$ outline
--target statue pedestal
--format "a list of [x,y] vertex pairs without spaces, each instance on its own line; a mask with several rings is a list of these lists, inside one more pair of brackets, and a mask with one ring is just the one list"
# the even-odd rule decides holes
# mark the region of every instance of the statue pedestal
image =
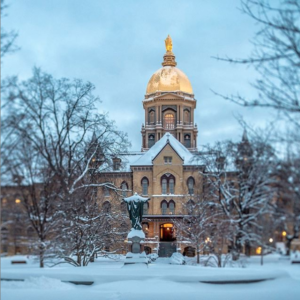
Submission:
[[140,263],[144,264],[148,264],[148,259],[145,252],[144,251],[144,243],[145,235],[143,231],[141,230],[131,229],[127,237],[129,247],[129,251],[126,255],[125,265],[130,264],[140,264]]

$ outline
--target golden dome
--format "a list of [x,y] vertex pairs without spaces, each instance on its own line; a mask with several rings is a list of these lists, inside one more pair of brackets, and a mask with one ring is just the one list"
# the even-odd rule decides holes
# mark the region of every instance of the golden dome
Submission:
[[180,91],[188,93],[193,94],[192,86],[187,76],[179,69],[175,67],[169,66],[165,66],[154,73],[149,81],[147,86],[146,93],[147,94],[155,93],[157,91]]
[[163,67],[155,72],[152,76],[147,85],[146,94],[154,93],[157,91],[180,91],[188,93],[193,94],[192,86],[188,78],[180,69],[176,68],[177,64],[175,60],[175,56],[172,51],[173,46],[171,37],[168,35],[167,39],[165,40],[166,52],[164,56],[164,62],[162,63]]

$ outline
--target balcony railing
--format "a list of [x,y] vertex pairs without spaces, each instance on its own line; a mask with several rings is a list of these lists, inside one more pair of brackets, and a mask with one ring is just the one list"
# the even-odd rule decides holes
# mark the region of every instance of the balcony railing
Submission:
[[149,129],[150,128],[163,128],[166,130],[173,130],[177,128],[178,127],[187,127],[192,128],[196,127],[196,123],[195,125],[191,122],[187,122],[177,121],[177,123],[176,124],[172,124],[170,123],[164,124],[160,121],[156,121],[158,122],[147,122],[145,126],[145,128]]

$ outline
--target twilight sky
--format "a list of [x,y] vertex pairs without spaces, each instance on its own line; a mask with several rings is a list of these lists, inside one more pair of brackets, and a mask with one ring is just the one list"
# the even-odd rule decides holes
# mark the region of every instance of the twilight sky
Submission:
[[161,0],[155,1],[140,0],[6,0],[10,6],[7,11],[8,16],[1,21],[6,30],[15,29],[19,34],[17,43],[21,50],[11,55],[6,56],[2,65],[2,78],[8,75],[17,75],[22,79],[29,78],[34,65],[58,77],[79,78],[93,83],[96,87],[95,93],[103,101],[98,110],[108,112],[111,119],[115,120],[119,129],[127,132],[132,143],[132,150],[141,150],[141,125],[144,121],[144,112],[142,104],[147,84],[151,76],[161,65],[165,51],[164,40],[169,33],[173,40],[173,51],[176,56],[177,65],[190,79],[197,102],[195,117],[199,132],[198,146],[229,138],[236,140],[241,138],[242,131],[234,116],[242,115],[252,126],[263,126],[267,119],[273,118],[268,111],[260,109],[241,108],[214,95],[210,89],[226,95],[238,93],[250,97],[256,94],[249,84],[257,77],[255,71],[246,67],[233,65],[215,60],[212,56],[220,56],[243,57],[251,53],[252,47],[250,41],[257,29],[255,22],[237,10],[240,5],[239,0]]

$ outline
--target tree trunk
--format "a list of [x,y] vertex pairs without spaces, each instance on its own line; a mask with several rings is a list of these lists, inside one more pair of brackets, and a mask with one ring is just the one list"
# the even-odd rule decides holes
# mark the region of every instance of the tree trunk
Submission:
[[200,264],[200,250],[198,244],[196,248],[197,254],[197,264]]
[[262,244],[261,251],[261,265],[263,265],[263,258],[264,248]]
[[40,264],[40,268],[44,268],[44,257],[45,249],[43,241],[42,240],[39,248],[39,254]]
[[79,253],[77,253],[77,262],[80,267],[81,265],[81,254]]

